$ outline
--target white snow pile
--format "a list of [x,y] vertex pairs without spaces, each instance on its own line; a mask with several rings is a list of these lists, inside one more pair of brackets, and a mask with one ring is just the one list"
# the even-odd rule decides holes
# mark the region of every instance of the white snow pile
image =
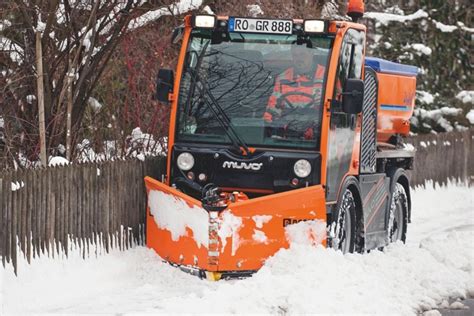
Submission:
[[418,56],[425,55],[431,55],[432,51],[432,49],[425,45],[420,43],[415,43],[410,45],[410,47],[415,51]]
[[376,12],[367,12],[364,14],[364,18],[374,19],[378,22],[386,26],[390,22],[403,22],[410,21],[422,18],[427,18],[429,14],[421,9],[410,15],[404,15],[388,13]]
[[[78,162],[92,162],[97,161],[112,160],[115,158],[119,157],[118,149],[120,151],[119,141],[114,140],[112,141],[108,140],[103,142],[103,147],[104,147],[102,152],[96,152],[92,147],[91,141],[87,139],[83,139],[80,143],[76,145],[78,153],[79,151],[79,155]],[[62,150],[62,148],[58,147],[58,151]]]
[[467,32],[473,33],[474,32],[474,28],[467,27],[463,22],[457,21],[457,25],[463,30]]
[[474,90],[463,90],[456,95],[456,98],[463,102],[464,104],[469,103],[474,103]]
[[133,129],[130,135],[126,137],[126,144],[122,151],[122,144],[118,141],[104,141],[103,145],[104,149],[100,152],[96,152],[89,139],[84,139],[76,146],[80,157],[77,159],[81,162],[89,162],[109,160],[119,156],[119,152],[125,152],[125,157],[134,157],[140,160],[145,160],[146,156],[161,156],[166,155],[167,145],[167,137],[160,138],[155,140],[153,134],[143,133],[139,127]]
[[326,222],[319,220],[314,220],[312,221],[303,221],[296,224],[290,225],[285,228],[287,237],[289,240],[291,245],[303,245],[312,246],[321,245],[324,239],[326,239]]
[[84,139],[76,146],[80,156],[79,161],[82,162],[93,161],[100,160],[102,155],[97,155],[94,150],[93,151],[92,145],[88,139]]
[[68,165],[69,163],[69,162],[66,158],[59,156],[53,156],[49,158],[48,166],[51,167],[57,166]]
[[16,191],[24,187],[25,185],[26,184],[22,181],[20,182],[16,181],[11,183],[11,191]]
[[167,143],[167,138],[165,139],[155,140],[153,135],[147,133],[143,133],[139,127],[133,129],[131,135],[127,141],[128,143],[127,154],[142,160],[144,160],[146,156],[150,156],[165,155]]
[[264,13],[260,6],[257,4],[250,4],[252,5],[247,5],[247,9],[249,12],[250,16],[255,17],[257,17],[259,15],[264,15]]
[[389,42],[383,42],[384,47],[387,49],[391,49],[392,48],[392,44]]
[[196,278],[166,264],[151,250],[139,246],[123,253],[115,250],[106,255],[99,252],[83,261],[80,251],[72,249],[67,260],[63,255],[55,258],[40,257],[28,265],[23,257],[19,256],[19,274],[16,278],[11,266],[1,270],[0,295],[3,299],[0,314],[59,313],[64,314],[105,313],[109,314],[204,313],[233,313],[298,314],[302,313],[345,314],[389,314],[412,315],[444,305],[447,299],[464,298],[474,290],[474,215],[472,187],[450,184],[445,187],[418,188],[412,192],[413,202],[412,222],[408,228],[407,244],[395,244],[386,248],[384,252],[374,251],[368,254],[343,254],[330,249],[295,243],[288,249],[279,251],[274,257],[270,258],[262,269],[252,277],[242,280],[210,282]]
[[434,101],[434,96],[430,93],[425,91],[417,90],[416,93],[416,99],[422,103],[425,104],[432,104]]
[[253,240],[260,243],[266,243],[268,242],[268,238],[265,233],[266,232],[256,229],[254,229],[254,234],[252,236]]
[[159,228],[167,230],[170,232],[173,241],[178,241],[183,236],[187,236],[187,231],[188,227],[192,231],[194,240],[201,246],[207,248],[209,241],[209,236],[208,227],[209,217],[208,212],[202,208],[197,206],[191,208],[184,200],[178,199],[171,195],[160,191],[152,190],[149,195],[149,200],[150,212]]
[[452,32],[458,29],[459,28],[455,25],[446,25],[433,19],[432,21],[435,25],[437,29],[438,29],[442,32]]
[[219,224],[219,229],[217,233],[222,242],[222,246],[221,253],[225,250],[228,240],[228,238],[232,238],[231,250],[231,254],[234,255],[240,246],[240,241],[238,231],[242,225],[242,218],[235,216],[230,212],[226,211],[223,216],[222,220]]
[[40,160],[32,161],[31,161],[25,156],[23,152],[19,152],[17,156],[17,159],[13,161],[14,170],[18,170],[20,167],[25,168],[34,168],[42,166]]
[[103,106],[98,100],[92,97],[89,97],[88,102],[89,107],[91,107],[91,108],[94,112],[98,112]]
[[471,109],[466,115],[466,117],[469,121],[471,125],[474,125],[474,109]]
[[12,23],[8,20],[0,20],[0,32],[4,31],[6,29],[12,25]]
[[270,215],[254,215],[256,216],[252,216],[252,220],[254,221],[257,228],[262,228],[264,224],[268,223],[272,218],[272,216]]
[[36,27],[34,29],[35,32],[38,32],[43,33],[46,27],[46,23],[42,22],[41,19],[41,14],[38,14],[38,18]]
[[[93,33],[93,29],[91,29],[87,31],[83,37],[82,45],[84,46],[86,52],[88,52],[92,46],[92,41],[91,43]],[[90,100],[89,101],[90,103]]]
[[132,20],[131,21],[128,27],[129,31],[143,26],[153,21],[158,20],[161,16],[178,15],[183,14],[190,11],[195,10],[200,8],[203,2],[202,0],[181,0],[168,6],[163,7],[159,9],[147,12],[139,17]]
[[458,108],[450,107],[443,107],[438,110],[433,110],[428,112],[430,112],[432,116],[437,115],[434,113],[438,113],[438,111],[444,115],[449,116],[456,116],[462,113],[462,109]]
[[459,21],[456,24],[458,25],[448,25],[431,18],[427,12],[421,9],[410,15],[406,15],[398,6],[394,6],[386,9],[385,12],[367,12],[364,14],[364,18],[374,19],[375,20],[382,25],[387,26],[391,22],[399,22],[403,23],[409,21],[425,18],[433,23],[437,29],[444,33],[451,33],[459,29],[466,32],[474,33],[474,28],[467,27],[465,24]]
[[432,21],[438,30],[445,33],[450,33],[456,31],[458,28],[466,32],[474,33],[474,28],[467,27],[465,24],[459,21],[456,24],[458,25],[452,25],[444,24],[435,20],[435,19],[430,20]]
[[453,131],[454,129],[453,125],[445,117],[456,117],[462,113],[462,109],[458,108],[450,107],[443,107],[439,109],[428,110],[421,108],[417,108],[414,110],[414,114],[410,121],[415,126],[419,126],[421,122],[425,126],[431,128],[431,124],[435,124],[443,128],[447,132]]
[[[208,248],[209,242],[209,213],[197,204],[191,205],[186,201],[178,197],[165,193],[161,191],[151,190],[149,194],[149,201],[150,211],[158,227],[169,232],[172,240],[177,241],[181,238],[191,238],[201,247]],[[219,229],[217,232],[222,241],[222,247],[221,252],[224,252],[229,238],[231,238],[231,252],[234,256],[241,244],[238,232],[242,224],[242,218],[233,214],[231,210],[226,210],[223,214],[221,218],[217,219],[219,222]],[[253,239],[264,244],[268,239],[262,230],[254,229]],[[254,216],[253,219],[256,223],[258,228],[262,228],[263,223],[270,220],[272,216]],[[317,231],[319,238],[324,235]]]
[[21,65],[23,61],[23,56],[22,58],[23,53],[24,53],[22,48],[18,45],[9,39],[5,37],[0,35],[0,51],[4,52],[8,52],[9,54],[10,59],[20,65]]
[[403,146],[404,150],[409,151],[416,151],[416,149],[413,145],[413,144],[408,143],[404,143]]

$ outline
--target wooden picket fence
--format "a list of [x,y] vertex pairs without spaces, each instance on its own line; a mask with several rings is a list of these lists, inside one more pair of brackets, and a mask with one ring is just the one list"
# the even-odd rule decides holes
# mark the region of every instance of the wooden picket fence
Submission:
[[145,161],[135,160],[122,160],[16,171],[2,172],[0,179],[0,254],[3,266],[11,261],[16,274],[18,249],[26,256],[28,262],[36,256],[58,253],[68,254],[69,243],[73,241],[75,247],[80,249],[85,257],[88,253],[90,245],[100,246],[108,252],[110,247],[125,249],[134,244],[144,244],[146,195],[143,177],[149,175],[157,178],[163,173],[165,164],[163,158],[152,158]]
[[468,130],[437,134],[429,134],[413,136],[409,137],[406,142],[413,145],[416,149],[413,170],[410,182],[412,186],[421,185],[425,185],[426,180],[432,180],[433,184],[437,183],[442,185],[450,181],[462,181],[472,184],[474,180],[474,163],[472,159],[474,156],[474,128]]
[[[132,245],[144,243],[146,207],[146,195],[143,178],[147,175],[158,178],[164,173],[166,161],[162,158],[148,158],[144,161],[134,160],[122,160],[16,171],[2,172],[0,176],[0,253],[3,265],[11,262],[16,273],[17,269],[17,250],[23,253],[28,261],[38,255],[59,253],[68,254],[70,243],[81,250],[84,257],[88,254],[90,245],[96,245],[108,251],[111,247],[126,249]],[[441,134],[420,135],[408,138],[406,142],[414,145],[417,150],[411,182],[412,185],[423,185],[427,179],[436,183],[445,184],[449,179],[472,182],[474,174],[474,163],[470,160],[474,155],[474,129],[466,131]]]

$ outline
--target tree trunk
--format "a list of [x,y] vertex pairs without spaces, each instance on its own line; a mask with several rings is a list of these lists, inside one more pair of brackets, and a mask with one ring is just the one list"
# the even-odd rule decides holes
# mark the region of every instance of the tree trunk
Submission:
[[38,30],[36,33],[36,53],[37,75],[37,90],[38,108],[40,143],[40,159],[43,166],[47,165],[46,143],[45,124],[44,98],[44,86],[43,82],[44,78],[43,69],[42,45],[41,40],[41,34]]

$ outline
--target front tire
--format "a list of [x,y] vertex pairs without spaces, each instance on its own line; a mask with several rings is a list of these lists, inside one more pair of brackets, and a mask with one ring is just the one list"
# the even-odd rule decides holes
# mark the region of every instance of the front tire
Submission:
[[392,195],[392,199],[389,217],[388,236],[389,242],[395,242],[399,240],[405,243],[406,239],[407,228],[408,220],[408,198],[405,189],[402,184],[396,182]]
[[356,203],[352,192],[347,188],[342,195],[338,205],[334,220],[330,228],[331,246],[335,249],[340,250],[344,253],[353,253],[355,248],[356,226]]

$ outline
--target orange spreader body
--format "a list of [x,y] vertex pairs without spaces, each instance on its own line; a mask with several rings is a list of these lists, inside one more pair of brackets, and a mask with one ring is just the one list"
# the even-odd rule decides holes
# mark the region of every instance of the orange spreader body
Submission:
[[[251,271],[258,270],[266,260],[282,248],[288,248],[291,240],[286,229],[287,225],[303,221],[310,223],[320,224],[322,229],[315,231],[308,231],[308,240],[325,245],[326,241],[325,231],[326,221],[325,194],[321,185],[266,196],[249,200],[244,200],[229,204],[225,210],[220,212],[207,212],[201,208],[201,203],[177,190],[147,176],[145,180],[150,202],[147,208],[147,228],[146,233],[147,245],[152,248],[166,261],[204,271],[226,272],[231,271]],[[166,225],[168,216],[174,219],[173,225]],[[194,214],[192,219],[188,215],[186,207]],[[154,204],[152,195],[159,197]],[[203,227],[202,223],[208,223]]]
[[410,127],[410,119],[413,113],[415,104],[416,84],[416,76],[405,76],[382,73],[377,73],[377,78],[379,83],[378,87],[378,104],[377,127],[377,140],[383,142],[387,141],[392,136],[398,134],[405,136],[409,135]]

